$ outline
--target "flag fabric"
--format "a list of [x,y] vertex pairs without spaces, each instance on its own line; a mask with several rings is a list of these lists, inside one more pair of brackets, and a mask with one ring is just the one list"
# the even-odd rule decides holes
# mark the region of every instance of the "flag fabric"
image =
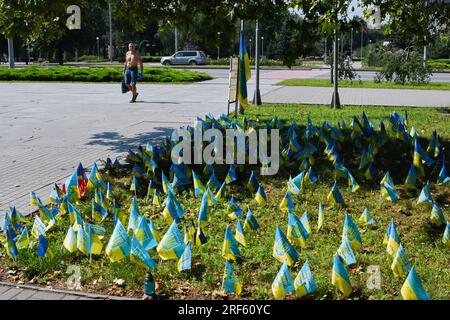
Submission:
[[227,260],[225,263],[225,270],[223,278],[223,282],[222,286],[225,292],[228,293],[234,293],[239,296],[241,294],[242,290],[242,286],[236,275],[234,271],[231,263]]
[[91,253],[91,246],[90,237],[89,235],[86,231],[84,227],[80,227],[78,230],[77,235],[77,249],[83,253],[83,254],[88,255]]
[[199,221],[198,226],[195,235],[195,243],[197,246],[201,246],[207,242],[207,239],[203,232],[201,228],[201,224]]
[[40,257],[51,257],[52,255],[52,254],[48,247],[48,243],[44,235],[39,235],[38,241],[37,254]]
[[157,206],[159,207],[160,205],[160,201],[159,197],[158,192],[159,191],[155,190],[152,201],[152,205]]
[[372,226],[376,225],[376,221],[375,220],[366,207],[363,212],[359,218],[358,221],[363,224],[367,226]]
[[206,195],[207,202],[209,206],[215,206],[218,202],[214,194],[211,190],[209,186],[208,186],[205,193]]
[[295,206],[292,198],[290,193],[288,192],[287,191],[285,195],[282,200],[282,201],[279,206],[282,211],[287,211],[294,210]]
[[286,294],[293,293],[295,290],[294,283],[290,274],[288,267],[286,263],[283,263],[279,271],[272,284],[272,292],[275,299],[280,299],[284,298]]
[[204,185],[200,179],[196,174],[195,171],[192,171],[192,175],[194,188],[194,195],[197,196],[202,195],[206,190],[205,186]]
[[276,229],[275,240],[272,255],[274,258],[282,263],[286,262],[287,265],[290,266],[297,261],[299,256],[297,252],[294,248],[290,243],[277,224]]
[[400,240],[395,223],[392,221],[390,228],[388,240],[387,245],[387,249],[386,249],[388,253],[389,254],[394,257],[397,251],[400,244]]
[[322,228],[324,221],[324,216],[322,203],[319,203],[318,216],[317,231],[320,231],[321,227]]
[[63,246],[71,253],[73,253],[77,251],[77,234],[71,226],[69,226],[69,228],[63,243]]
[[152,233],[144,215],[143,214],[140,218],[139,222],[134,234],[136,238],[144,249],[144,250],[148,251],[156,247],[157,247],[158,244]]
[[393,261],[391,265],[391,270],[392,270],[395,277],[402,277],[405,273],[409,271],[411,267],[411,265],[402,244],[400,244],[396,253]]
[[166,195],[171,191],[174,193],[174,190],[172,186],[169,181],[165,175],[163,171],[161,171],[162,180],[162,184],[163,190]]
[[192,248],[191,242],[188,242],[181,256],[178,261],[177,266],[178,271],[181,272],[185,270],[190,270],[191,268],[191,246]]
[[99,223],[103,222],[108,215],[108,212],[106,208],[102,205],[98,203],[93,199],[92,200],[92,217],[94,220],[95,221]]
[[417,176],[416,175],[416,169],[414,165],[411,165],[407,176],[405,180],[405,185],[415,189],[416,187]]
[[262,186],[260,185],[257,192],[256,191],[255,199],[258,203],[261,206],[265,206],[267,203],[267,197],[265,192]]
[[40,235],[44,235],[46,232],[46,227],[44,223],[39,217],[40,216],[35,215],[35,218],[31,232],[33,236],[37,239],[38,239]]
[[128,222],[127,227],[127,231],[133,233],[134,233],[138,226],[141,215],[140,214],[139,208],[136,197],[133,197],[132,203],[131,204]]
[[81,227],[83,220],[81,216],[80,211],[73,205],[69,202],[68,201],[67,208],[69,219],[70,222],[74,231],[79,231],[77,230]]
[[317,287],[308,262],[306,260],[294,281],[294,285],[296,294],[299,297],[306,296],[304,295],[311,294],[317,291]]
[[221,185],[216,176],[215,173],[214,169],[212,169],[212,172],[206,186],[215,191],[217,191],[221,186]]
[[203,195],[199,211],[198,216],[198,222],[204,225],[207,223],[208,219],[208,210],[209,212],[208,205],[207,195],[206,191]]
[[247,213],[244,223],[243,230],[247,232],[251,230],[257,230],[259,227],[259,225],[256,219],[250,209],[249,207]]
[[345,264],[345,265],[350,266],[356,264],[357,261],[352,248],[347,238],[345,238],[341,243],[341,244],[337,252],[337,253],[341,258]]
[[244,32],[242,29],[240,32],[240,38],[239,61],[239,91],[238,89],[239,95],[239,99],[240,105],[244,108],[248,106],[247,95],[247,81],[251,78],[250,63],[249,56],[246,48],[245,41]]
[[114,199],[114,194],[111,189],[110,183],[108,181],[106,191],[106,199],[110,201],[111,203]]
[[134,192],[135,195],[138,192],[139,188],[139,183],[136,177],[134,176],[133,176],[130,187],[130,191]]
[[169,198],[168,202],[167,202],[162,214],[169,225],[170,224],[173,222],[178,223],[180,222],[180,218],[178,215],[177,209],[174,200],[171,198]]
[[16,257],[18,254],[18,249],[16,245],[16,243],[14,239],[13,232],[10,227],[9,229],[6,229],[6,244],[5,242],[6,251],[9,257],[12,258]]
[[342,205],[344,204],[344,200],[340,192],[336,182],[333,185],[331,190],[327,197],[328,201],[332,202],[334,204],[338,205]]
[[233,196],[228,203],[227,208],[227,212],[228,210],[229,214],[228,216],[232,219],[236,219],[242,216],[243,215],[243,211],[242,210]]
[[351,217],[347,212],[345,215],[343,231],[342,236],[342,240],[343,242],[346,238],[347,239],[353,250],[358,251],[362,246],[362,239],[359,230],[357,226],[351,218]]
[[251,192],[255,192],[257,191],[259,187],[259,183],[253,170],[252,170],[250,175],[249,180],[247,184],[248,187]]
[[112,262],[119,261],[126,257],[130,256],[131,244],[131,240],[127,232],[119,219],[116,224],[113,232],[110,238],[106,248],[106,253]]
[[425,173],[424,172],[424,168],[422,164],[422,161],[420,151],[421,148],[417,139],[416,140],[415,138],[414,143],[413,163],[413,164],[416,169],[417,176],[420,177],[424,177]]
[[309,221],[308,215],[308,211],[306,210],[300,218],[300,220],[308,234],[311,234],[312,232]]
[[394,182],[391,176],[389,171],[387,171],[385,175],[381,181],[380,182],[381,184],[386,183],[392,186],[394,186]]
[[231,183],[236,181],[237,179],[236,170],[234,166],[235,165],[230,165],[229,168],[228,172],[225,179],[225,183],[227,184],[231,184]]
[[43,205],[41,200],[40,199],[35,193],[36,192],[31,192],[30,195],[30,202],[31,206],[39,207],[37,206],[42,205]]
[[153,178],[151,178],[148,185],[147,192],[147,199],[149,199],[154,196],[154,195],[156,191],[156,186]]
[[223,247],[222,251],[222,255],[226,260],[235,261],[237,256],[238,258],[241,254],[234,236],[229,225],[228,225],[225,232]]
[[183,236],[181,234],[175,221],[174,221],[164,235],[157,247],[157,251],[160,256],[163,260],[168,260],[173,259],[178,260],[182,254],[185,248],[185,244],[183,240]]
[[429,295],[424,288],[420,279],[413,265],[410,270],[408,275],[401,289],[401,294],[404,300],[431,300]]
[[394,224],[394,219],[392,218],[385,233],[383,240],[383,245],[387,245],[388,243],[391,229]]
[[349,296],[353,291],[347,269],[345,265],[339,255],[335,255],[333,260],[332,279],[332,284],[342,293],[345,298]]
[[134,263],[142,266],[148,269],[154,269],[156,268],[156,264],[147,251],[141,244],[134,234],[131,241],[130,256],[130,261]]
[[434,224],[438,227],[447,223],[444,215],[441,208],[437,202],[433,202],[430,220]]
[[380,184],[381,196],[382,198],[390,201],[395,202],[398,200],[398,194],[396,190],[395,190],[393,186],[387,183],[382,183]]
[[216,193],[215,196],[216,200],[220,201],[221,200],[224,198],[225,194],[226,182],[224,181],[219,189]]
[[300,193],[300,189],[298,187],[295,183],[293,179],[290,176],[288,183],[288,192],[294,195],[298,195]]
[[69,201],[80,199],[81,195],[78,186],[78,176],[77,171],[74,171],[72,175],[67,179],[64,185],[64,188]]
[[433,202],[430,190],[430,185],[428,181],[423,187],[417,200],[417,204],[424,203],[433,203]]
[[155,240],[159,243],[161,239],[161,238],[159,234],[158,230],[155,225],[152,219],[150,217],[149,226],[150,230]]
[[348,185],[352,187],[351,191],[353,192],[357,192],[355,191],[359,190],[360,186],[359,185],[356,181],[356,180],[350,172],[348,172]]
[[23,229],[21,234],[15,239],[16,245],[18,250],[29,247],[30,243],[29,233],[28,232],[28,228],[25,226]]
[[245,237],[245,232],[240,220],[238,219],[236,224],[235,237],[236,241],[242,245],[245,246],[247,245]]
[[290,212],[288,215],[287,237],[291,243],[295,245],[299,245],[304,248],[308,245],[306,245],[306,240],[308,239],[309,235],[308,231],[305,228],[303,224],[299,218],[293,213]]

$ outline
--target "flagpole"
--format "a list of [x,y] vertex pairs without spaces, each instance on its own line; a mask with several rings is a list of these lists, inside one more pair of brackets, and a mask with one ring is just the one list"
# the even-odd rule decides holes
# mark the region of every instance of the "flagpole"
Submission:
[[[242,107],[240,103],[240,101],[238,98],[237,101],[238,99],[237,110],[235,110],[235,115],[237,118],[239,112],[240,114],[242,110]],[[243,32],[244,30],[244,22],[242,18],[241,20],[240,31]],[[245,72],[245,69],[244,71],[240,70],[239,69],[239,73],[241,72]],[[240,63],[239,64],[240,66]],[[239,76],[238,77],[239,79]]]
[[261,105],[260,85],[259,81],[260,75],[260,70],[259,57],[260,53],[259,52],[259,25],[258,20],[256,20],[255,41],[255,58],[256,78],[256,86],[254,95],[253,100],[253,104],[260,105]]
[[363,33],[362,29],[363,27],[361,24],[360,34],[361,32],[361,67],[363,63]]

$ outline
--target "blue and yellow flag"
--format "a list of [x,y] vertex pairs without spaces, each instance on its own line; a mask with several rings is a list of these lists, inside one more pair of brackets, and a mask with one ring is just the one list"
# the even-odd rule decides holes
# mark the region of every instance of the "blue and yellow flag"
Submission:
[[148,185],[147,192],[147,199],[150,199],[154,195],[156,190],[156,186],[153,178],[151,178]]
[[35,218],[31,232],[32,235],[37,239],[38,239],[40,235],[44,235],[46,232],[46,227],[44,223],[39,217],[38,215],[35,215]]
[[150,217],[149,226],[150,230],[153,236],[158,243],[160,242],[161,238],[159,234],[158,230],[155,225],[152,219]]
[[447,222],[445,230],[443,236],[442,242],[448,247],[450,247],[450,222]]
[[389,229],[389,234],[387,243],[387,247],[386,249],[389,255],[390,254],[394,258],[397,251],[400,244],[400,240],[395,223],[392,219]]
[[405,180],[405,185],[414,189],[416,189],[416,183],[417,179],[416,174],[416,169],[414,165],[411,165],[407,176]]
[[446,224],[447,222],[441,208],[437,202],[433,202],[432,210],[430,219],[432,223],[438,227],[439,227]]
[[52,188],[51,193],[49,197],[49,202],[53,204],[55,204],[59,203],[62,195],[62,193],[56,183]]
[[421,281],[416,272],[414,265],[410,270],[408,276],[403,285],[401,289],[401,294],[404,300],[432,300],[428,294],[423,286]]
[[247,232],[251,230],[257,230],[259,227],[259,225],[256,219],[250,209],[249,207],[247,213],[244,223],[243,230]]
[[347,269],[339,255],[335,255],[333,260],[332,279],[332,283],[336,288],[340,290],[344,297],[348,297],[352,292],[352,288],[349,277]]
[[234,293],[239,296],[241,294],[242,290],[242,286],[235,273],[230,262],[227,260],[225,264],[225,270],[223,278],[223,282],[222,286],[226,294],[227,293]]
[[106,253],[112,262],[120,261],[122,259],[130,255],[131,245],[131,241],[129,235],[122,224],[119,219],[116,224],[113,232],[110,238],[106,248]]
[[140,214],[139,208],[136,197],[133,197],[132,203],[130,207],[130,211],[127,228],[127,232],[134,233],[138,226],[140,219],[141,215]]
[[97,165],[94,163],[88,179],[87,188],[89,190],[91,190],[99,186],[100,182],[101,175],[99,172]]
[[413,160],[413,164],[416,169],[416,173],[418,177],[424,177],[425,173],[424,172],[424,168],[422,164],[421,153],[420,151],[421,147],[417,139],[415,139],[414,142],[414,149]]
[[294,281],[294,285],[296,293],[297,296],[300,297],[304,296],[308,294],[311,294],[317,291],[317,287],[313,276],[309,266],[308,261],[305,261],[305,262],[302,267]]
[[233,195],[232,197],[228,203],[227,206],[227,210],[229,213],[229,215],[228,216],[233,219],[236,219],[242,216],[243,215],[243,211],[242,210],[235,199]]
[[391,270],[392,270],[395,277],[401,277],[411,268],[411,264],[401,243],[397,251],[393,261],[391,265]]
[[15,240],[14,242],[14,237],[13,232],[11,228],[7,228],[6,231],[6,244],[5,242],[6,251],[9,257],[12,258],[16,257],[18,254],[18,250],[16,244]]
[[237,179],[236,169],[235,169],[234,165],[231,164],[229,167],[229,169],[225,179],[225,183],[227,184],[231,184],[231,183],[236,181]]
[[248,106],[247,95],[247,81],[251,78],[250,63],[249,56],[246,48],[244,35],[244,31],[242,29],[240,32],[240,39],[239,62],[239,99],[240,105],[244,108]]
[[83,254],[88,255],[90,254],[91,248],[90,236],[86,231],[84,227],[83,226],[78,229],[77,236],[77,249],[83,253]]
[[31,192],[30,195],[30,202],[31,206],[35,206],[37,207],[44,204],[42,202],[40,199],[35,193],[36,192]]
[[115,198],[114,193],[113,193],[109,182],[107,183],[106,194],[106,199],[111,202],[113,202],[114,198]]
[[195,242],[196,246],[201,246],[207,242],[207,239],[203,232],[201,228],[201,224],[199,221],[195,236]]
[[135,195],[139,189],[139,183],[136,177],[133,177],[131,183],[130,187],[130,191],[134,192]]
[[178,260],[182,254],[185,248],[185,244],[183,240],[183,236],[181,234],[175,221],[174,221],[164,235],[157,247],[157,251],[160,256],[164,260],[168,260],[173,259]]
[[195,171],[192,171],[192,175],[194,188],[194,195],[197,196],[202,195],[206,190],[205,186],[204,185],[200,179],[196,174]]
[[368,180],[376,180],[376,179],[378,175],[378,171],[374,164],[372,162],[368,167],[365,172],[365,178]]
[[143,214],[140,218],[137,229],[135,231],[135,236],[143,248],[147,251],[148,251],[156,247],[157,247],[158,244],[152,233],[144,215]]
[[319,203],[318,216],[317,231],[320,231],[321,227],[322,228],[324,221],[324,216],[322,203]]
[[71,253],[73,253],[77,251],[77,234],[71,226],[69,226],[69,228],[63,243],[63,246]]
[[346,237],[341,243],[340,247],[338,249],[337,253],[342,259],[345,264],[345,265],[350,266],[356,264],[357,261],[350,243]]
[[92,216],[93,220],[99,223],[103,222],[106,218],[108,216],[108,212],[104,206],[98,203],[93,199],[92,200]]
[[221,186],[221,185],[217,178],[215,174],[214,168],[213,167],[211,175],[208,181],[206,186],[210,188],[212,190],[217,191]]
[[250,175],[249,180],[247,184],[248,187],[251,192],[255,192],[257,191],[259,187],[259,183],[253,170],[252,170]]
[[294,210],[295,206],[295,205],[292,198],[290,193],[288,192],[287,191],[285,195],[282,200],[282,201],[279,206],[282,211],[287,211]]
[[48,243],[44,235],[39,235],[38,241],[39,241],[37,249],[37,255],[40,257],[52,257],[53,255],[49,248],[48,247]]
[[184,270],[190,270],[191,268],[191,246],[192,248],[191,242],[188,242],[183,252],[183,253],[179,259],[177,265],[178,271],[181,272]]
[[308,245],[306,245],[306,240],[308,239],[309,235],[308,231],[305,228],[303,224],[299,218],[293,213],[289,212],[288,214],[288,218],[287,237],[291,243],[295,245],[299,245],[304,248]]
[[265,192],[262,186],[260,185],[257,191],[255,196],[255,200],[257,201],[260,206],[265,206],[267,203],[267,197]]
[[363,224],[367,226],[372,226],[376,225],[376,221],[375,220],[366,207],[363,212],[359,218],[358,221]]
[[217,204],[218,202],[214,194],[208,186],[205,193],[208,205],[211,206],[213,206]]
[[241,255],[235,238],[233,234],[229,225],[228,224],[225,233],[223,246],[222,255],[226,260],[235,261],[237,256],[238,257]]
[[177,223],[177,225],[180,221],[180,217],[178,215],[176,206],[174,200],[171,198],[169,198],[168,202],[167,202],[162,214],[168,224],[170,224],[173,222]]
[[241,244],[241,245],[246,246],[245,232],[240,220],[238,219],[236,224],[235,237],[236,241]]
[[428,181],[423,187],[417,200],[417,204],[424,203],[433,203],[433,201],[430,190],[430,185]]
[[161,204],[160,203],[159,195],[157,190],[155,190],[152,201],[152,205],[154,206],[158,206],[158,208]]
[[104,197],[101,189],[99,188],[95,188],[94,195],[94,199],[97,203],[102,204],[104,203]]
[[440,171],[437,179],[437,183],[440,184],[445,184],[450,182],[450,178],[448,175],[447,170],[445,165],[445,161],[442,161],[442,167]]
[[224,198],[225,194],[226,182],[224,181],[219,189],[216,193],[215,196],[216,200],[220,201],[221,200]]
[[300,220],[308,234],[311,234],[312,232],[309,221],[308,215],[308,211],[306,210],[300,218]]
[[69,202],[67,204],[67,209],[70,223],[72,226],[74,231],[78,231],[78,230],[82,224],[83,220],[81,216],[80,211],[73,205]]
[[28,232],[28,228],[25,226],[22,231],[22,232],[16,239],[16,245],[19,250],[25,248],[29,247],[30,243],[29,233]]
[[398,194],[396,190],[395,191],[394,186],[387,183],[381,183],[380,186],[381,195],[382,199],[385,199],[390,201],[395,202],[398,200]]
[[131,241],[130,256],[130,261],[134,263],[142,266],[146,268],[147,269],[154,269],[156,268],[156,264],[147,251],[141,244],[134,234],[133,237]]
[[383,178],[380,182],[381,184],[386,183],[392,186],[394,186],[394,182],[389,172],[390,171],[387,171]]
[[336,182],[335,181],[330,192],[327,197],[327,200],[337,205],[344,205],[344,200],[341,194]]
[[207,225],[206,224],[208,220],[208,214],[209,210],[208,205],[207,194],[206,191],[203,195],[199,211],[198,218],[198,222],[203,225]]
[[351,186],[352,188],[351,192],[356,192],[360,187],[356,180],[350,172],[348,170],[348,186]]
[[275,299],[282,299],[284,298],[286,294],[292,293],[295,291],[295,287],[287,265],[286,262],[285,264],[284,262],[279,271],[272,284],[272,292],[274,296]]
[[358,228],[347,212],[345,215],[343,230],[342,236],[342,240],[348,239],[349,242],[353,250],[358,251],[362,246],[362,239]]
[[382,244],[385,245],[389,244],[388,243],[391,229],[394,224],[394,220],[395,219],[391,218],[390,224],[389,224],[387,229],[386,230],[383,240]]
[[169,191],[172,191],[174,194],[175,192],[170,182],[165,175],[163,171],[161,171],[162,180],[162,184],[163,190],[166,195],[169,194]]
[[276,259],[282,263],[286,262],[288,266],[290,266],[297,261],[299,256],[297,252],[294,248],[290,243],[278,225],[276,227],[276,232],[275,239],[272,256]]

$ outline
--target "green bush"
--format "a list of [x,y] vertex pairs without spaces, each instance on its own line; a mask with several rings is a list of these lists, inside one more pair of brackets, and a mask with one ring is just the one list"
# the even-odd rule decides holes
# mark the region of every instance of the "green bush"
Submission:
[[428,63],[429,67],[433,70],[450,70],[450,59],[436,59],[434,60],[429,60]]
[[375,81],[380,82],[384,80],[403,84],[407,83],[424,84],[429,82],[431,71],[429,66],[424,66],[422,55],[414,51],[410,52],[403,50],[398,50],[393,52],[387,50],[382,56],[382,69],[377,73]]
[[[57,67],[44,68],[40,67],[31,67],[20,69],[18,68],[14,69],[0,68],[0,81],[62,81],[85,82],[120,82],[122,78],[122,68],[84,68],[59,66]],[[207,73],[187,70],[176,70],[169,68],[144,68],[144,79],[140,82],[153,82],[168,83],[197,82],[212,79]]]
[[161,56],[141,56],[143,62],[160,62],[161,58]]
[[[260,66],[285,66],[285,64],[280,60],[268,59],[263,57],[260,61]],[[223,65],[228,66],[230,63],[230,58],[221,58],[217,59],[208,59],[208,64],[211,65]],[[300,59],[296,59],[294,65],[297,66],[301,66],[302,64],[302,60]],[[255,59],[251,57],[250,62],[251,65],[255,65]]]

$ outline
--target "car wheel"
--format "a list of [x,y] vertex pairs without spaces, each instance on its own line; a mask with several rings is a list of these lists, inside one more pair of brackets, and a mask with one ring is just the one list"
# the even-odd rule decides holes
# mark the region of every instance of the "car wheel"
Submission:
[[171,62],[167,60],[162,63],[165,67],[166,66],[171,65]]
[[193,60],[189,62],[189,65],[197,65],[197,62],[194,60]]

